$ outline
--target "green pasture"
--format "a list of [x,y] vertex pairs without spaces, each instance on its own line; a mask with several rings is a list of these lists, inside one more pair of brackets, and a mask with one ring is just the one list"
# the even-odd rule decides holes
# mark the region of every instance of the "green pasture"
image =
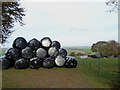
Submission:
[[84,74],[85,73],[86,73],[86,77],[89,79],[94,79],[89,81],[93,81],[106,84],[113,86],[115,85],[113,84],[117,84],[115,83],[119,81],[117,81],[120,75],[119,71],[118,70],[118,65],[119,67],[118,63],[119,59],[117,58],[105,58],[89,59],[80,59],[79,57],[77,58],[78,62],[78,68],[82,68]]

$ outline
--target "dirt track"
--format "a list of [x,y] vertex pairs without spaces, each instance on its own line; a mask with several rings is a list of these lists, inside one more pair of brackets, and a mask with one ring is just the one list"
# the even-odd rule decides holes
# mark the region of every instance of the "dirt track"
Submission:
[[13,68],[11,69],[10,69],[3,71],[3,88],[92,88],[92,86],[85,78],[80,75],[80,73],[76,72],[75,73],[75,69],[56,68],[52,69],[47,69],[41,68],[37,70],[30,69],[20,70],[16,70]]

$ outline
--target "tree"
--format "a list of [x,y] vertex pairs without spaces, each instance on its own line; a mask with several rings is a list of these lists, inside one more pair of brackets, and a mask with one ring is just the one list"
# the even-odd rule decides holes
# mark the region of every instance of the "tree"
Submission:
[[93,52],[97,52],[103,55],[104,56],[116,56],[120,55],[120,52],[117,50],[120,49],[119,43],[118,43],[114,40],[112,40],[107,42],[105,41],[100,41],[96,43],[93,44],[91,48],[91,49]]
[[113,56],[111,55],[115,56],[118,56],[118,43],[116,41],[112,40],[110,41],[108,41],[108,48],[109,56]]
[[[98,42],[93,44],[91,48],[91,49],[93,52],[97,52],[101,53],[102,52],[103,54],[103,51],[106,47],[107,46],[107,42],[105,41],[100,41]],[[104,52],[105,52],[105,51],[104,50]]]
[[107,2],[106,1],[106,5],[110,6],[111,8],[111,9],[107,11],[111,12],[118,12],[119,8],[119,5],[120,1],[118,0],[111,0]]
[[120,55],[120,43],[118,46],[118,55]]
[[13,30],[14,24],[15,22],[19,22],[21,26],[24,25],[23,20],[23,16],[25,16],[24,11],[25,13],[24,8],[20,7],[20,5],[19,0],[16,0],[16,2],[2,2],[2,9],[1,7],[2,11],[2,15],[0,19],[1,24],[0,27],[0,44],[4,44],[9,36],[11,35],[14,30],[14,28]]

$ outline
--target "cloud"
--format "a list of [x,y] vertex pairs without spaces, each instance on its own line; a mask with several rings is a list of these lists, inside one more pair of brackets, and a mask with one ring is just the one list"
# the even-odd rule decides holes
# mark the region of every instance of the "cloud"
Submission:
[[68,29],[73,30],[85,31],[88,31],[90,29],[84,28],[76,27],[72,27]]

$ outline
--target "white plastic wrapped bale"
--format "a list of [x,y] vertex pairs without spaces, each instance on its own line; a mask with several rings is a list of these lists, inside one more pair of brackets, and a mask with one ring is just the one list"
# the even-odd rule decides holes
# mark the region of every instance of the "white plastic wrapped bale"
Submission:
[[21,58],[15,61],[15,65],[14,65],[16,69],[24,69],[28,68],[29,65],[28,60],[24,58]]
[[0,59],[0,69],[6,69],[10,68],[10,62],[5,56],[1,56]]
[[25,59],[29,59],[32,58],[34,54],[33,50],[29,47],[27,47],[23,49],[22,52],[22,57],[27,58]]
[[42,46],[47,48],[51,46],[52,42],[50,38],[48,37],[43,37],[45,38],[41,39]]
[[77,66],[77,62],[75,58],[75,57],[70,56],[66,56],[66,60],[65,67],[68,68],[76,68]]
[[32,69],[37,69],[43,66],[42,65],[43,60],[39,58],[35,57],[31,59],[30,59],[29,63],[29,67]]
[[44,59],[43,66],[45,68],[53,68],[55,64],[54,61],[55,60],[49,57],[48,59],[47,57],[45,61]]
[[39,58],[45,58],[47,54],[47,51],[45,49],[41,48],[39,48],[36,52],[36,56]]
[[16,48],[20,49],[20,50],[24,49],[27,45],[27,40],[26,42],[25,38],[21,37],[17,37],[14,41],[13,43],[13,47]]
[[41,47],[40,42],[36,39],[34,38],[28,42],[28,46],[32,48],[34,50],[36,50]]
[[54,58],[55,57],[57,56],[59,52],[57,48],[55,47],[50,47],[48,51],[49,56]]
[[55,64],[58,66],[64,66],[65,62],[66,62],[65,58],[64,58],[60,55],[58,55],[55,59]]

